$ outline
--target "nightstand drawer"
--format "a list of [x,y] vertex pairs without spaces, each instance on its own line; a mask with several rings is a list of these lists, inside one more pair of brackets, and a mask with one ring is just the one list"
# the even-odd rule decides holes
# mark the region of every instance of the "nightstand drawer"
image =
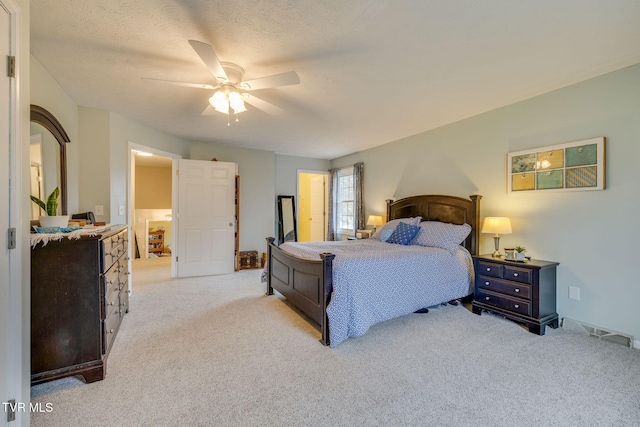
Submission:
[[531,316],[531,305],[529,301],[520,300],[516,298],[512,298],[504,295],[500,295],[489,292],[485,292],[482,290],[477,291],[477,300],[486,304],[489,304],[502,309],[527,316]]
[[531,269],[515,267],[506,265],[504,267],[504,273],[503,278],[508,280],[512,280],[524,283],[532,284],[532,273]]
[[500,264],[482,261],[478,261],[478,269],[477,273],[488,276],[498,277],[502,277],[502,265]]
[[481,289],[487,289],[493,291],[530,300],[531,298],[531,287],[528,285],[522,285],[512,282],[484,276],[479,276],[475,284]]

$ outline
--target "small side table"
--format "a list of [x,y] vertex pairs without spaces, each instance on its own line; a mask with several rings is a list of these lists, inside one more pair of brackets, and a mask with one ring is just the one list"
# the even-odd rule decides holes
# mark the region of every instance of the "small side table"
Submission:
[[495,258],[491,255],[474,256],[475,279],[474,300],[471,305],[473,313],[480,315],[483,310],[495,313],[514,321],[525,324],[530,332],[540,335],[544,335],[546,325],[558,328],[558,315],[556,311],[556,268],[560,263],[533,259],[523,262],[510,261],[500,258]]

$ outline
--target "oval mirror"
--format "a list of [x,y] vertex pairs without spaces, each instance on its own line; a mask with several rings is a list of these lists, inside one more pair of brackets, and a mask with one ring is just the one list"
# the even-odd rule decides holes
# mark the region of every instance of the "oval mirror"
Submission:
[[[48,110],[36,105],[31,105],[30,124],[31,139],[30,152],[31,176],[31,194],[45,201],[48,196],[57,186],[60,190],[59,202],[62,216],[67,214],[67,192],[66,183],[67,179],[66,162],[66,143],[70,142],[69,137],[60,123]],[[31,219],[37,219],[40,214],[38,206],[32,203]]]

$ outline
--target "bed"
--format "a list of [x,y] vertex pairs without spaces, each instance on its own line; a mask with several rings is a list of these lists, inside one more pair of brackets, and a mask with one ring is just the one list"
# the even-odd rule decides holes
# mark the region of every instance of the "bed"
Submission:
[[[334,242],[296,243],[289,242],[277,247],[273,238],[268,238],[266,273],[267,295],[273,295],[274,290],[281,294],[293,305],[319,324],[322,344],[334,347],[348,337],[363,335],[370,326],[385,320],[411,313],[419,309],[462,298],[472,294],[473,272],[471,255],[478,255],[479,235],[479,207],[481,196],[472,194],[469,199],[444,195],[422,195],[387,201],[387,224],[370,239]],[[434,226],[456,228],[466,224],[468,235],[460,245],[437,247],[389,244],[380,240],[380,235],[400,222],[413,225],[418,224],[420,228]]]

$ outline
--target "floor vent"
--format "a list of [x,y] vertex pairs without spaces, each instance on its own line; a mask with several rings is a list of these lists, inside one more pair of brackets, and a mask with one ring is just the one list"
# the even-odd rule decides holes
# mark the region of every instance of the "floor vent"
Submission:
[[606,330],[600,327],[564,317],[561,322],[561,327],[569,330],[587,334],[592,337],[617,344],[632,348],[634,340],[633,336],[614,331]]

